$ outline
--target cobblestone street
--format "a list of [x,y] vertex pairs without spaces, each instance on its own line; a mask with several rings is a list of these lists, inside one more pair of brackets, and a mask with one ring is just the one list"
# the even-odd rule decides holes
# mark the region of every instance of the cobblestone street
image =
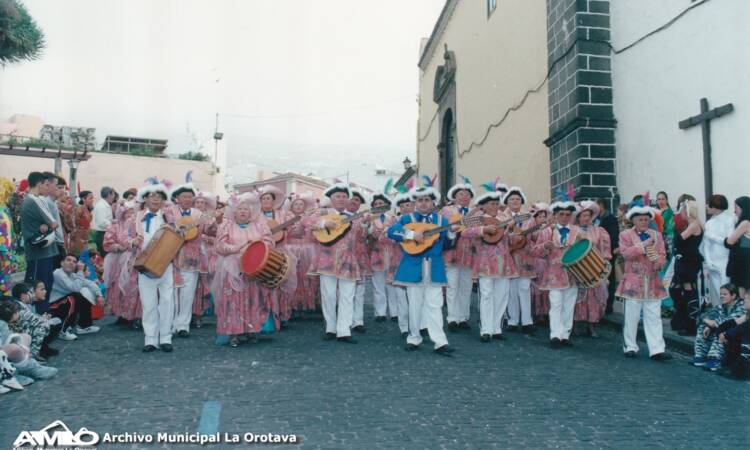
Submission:
[[[726,379],[689,366],[687,355],[678,355],[669,363],[651,362],[643,353],[633,361],[621,356],[619,332],[604,328],[601,339],[579,338],[572,349],[553,350],[547,347],[546,331],[538,330],[533,337],[510,332],[507,340],[481,344],[475,331],[448,335],[457,350],[453,358],[438,357],[426,344],[418,352],[405,352],[395,322],[375,323],[367,307],[367,333],[357,336],[358,345],[322,341],[320,320],[293,322],[288,329],[270,340],[233,348],[213,345],[213,324],[195,331],[189,339],[176,339],[174,353],[141,354],[142,333],[114,325],[110,317],[103,321],[100,334],[83,336],[73,343],[55,342],[62,354],[51,361],[61,371],[55,379],[34,384],[24,391],[1,396],[0,445],[8,449],[21,430],[38,430],[61,418],[74,432],[83,426],[95,432],[196,433],[206,401],[219,403],[218,432],[293,433],[300,437],[302,448],[692,448],[743,448],[750,444],[750,428],[738,413],[747,408],[750,394],[749,384]],[[99,448],[190,448],[186,445],[99,444]],[[246,448],[249,444],[220,444],[213,448]]]

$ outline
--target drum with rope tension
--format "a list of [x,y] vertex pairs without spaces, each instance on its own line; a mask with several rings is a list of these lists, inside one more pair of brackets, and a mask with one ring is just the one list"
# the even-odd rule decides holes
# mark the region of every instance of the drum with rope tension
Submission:
[[289,272],[289,267],[288,260],[285,254],[274,249],[268,244],[262,241],[256,241],[249,245],[241,257],[241,271],[250,278],[259,282],[268,288],[273,289],[277,288],[287,279]]
[[575,279],[580,287],[590,288],[595,286],[607,279],[611,270],[611,266],[609,262],[602,258],[592,244],[590,240],[586,239],[582,239],[565,251],[562,257],[562,264]]

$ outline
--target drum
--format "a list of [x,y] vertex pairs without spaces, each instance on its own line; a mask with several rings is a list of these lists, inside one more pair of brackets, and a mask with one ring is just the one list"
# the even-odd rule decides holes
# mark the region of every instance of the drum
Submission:
[[134,263],[135,269],[148,276],[154,278],[158,278],[162,276],[169,265],[175,257],[183,244],[184,240],[178,233],[170,228],[161,228],[154,236],[146,248]]
[[603,259],[592,245],[591,241],[586,239],[577,242],[563,253],[562,260],[562,264],[575,279],[580,287],[590,288],[595,286],[608,277],[611,269],[610,263]]
[[285,254],[274,249],[268,244],[262,241],[256,241],[249,245],[241,258],[241,271],[249,277],[259,282],[266,287],[272,289],[278,288],[286,279],[289,273],[289,267],[287,258]]

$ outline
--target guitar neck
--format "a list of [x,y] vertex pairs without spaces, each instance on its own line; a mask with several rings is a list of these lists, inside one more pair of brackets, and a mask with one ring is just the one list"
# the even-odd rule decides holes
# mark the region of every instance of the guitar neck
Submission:
[[295,224],[301,220],[303,216],[297,216],[280,224],[276,226],[271,229],[271,233],[273,234],[283,230]]

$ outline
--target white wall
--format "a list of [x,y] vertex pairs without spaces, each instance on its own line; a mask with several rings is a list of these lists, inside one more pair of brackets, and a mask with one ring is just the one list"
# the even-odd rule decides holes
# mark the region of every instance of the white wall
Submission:
[[[703,161],[701,130],[699,126],[684,131],[678,128],[678,122],[699,113],[699,99],[706,96],[711,108],[732,102],[736,111],[711,122],[713,158],[714,192],[726,195],[731,203],[738,196],[750,193],[747,177],[750,172],[750,33],[750,0],[712,0],[691,10],[673,25],[613,58],[613,79],[614,111],[618,124],[616,133],[618,185],[624,202],[635,194],[650,190],[653,197],[658,190],[667,190],[673,203],[681,193],[687,192],[704,202]],[[612,41],[615,48],[620,49],[667,22],[693,3],[688,0],[629,0],[611,2]]]

